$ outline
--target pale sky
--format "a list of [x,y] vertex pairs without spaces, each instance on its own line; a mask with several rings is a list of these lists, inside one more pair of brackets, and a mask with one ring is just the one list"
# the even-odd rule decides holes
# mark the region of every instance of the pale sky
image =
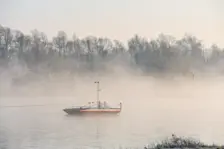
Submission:
[[58,30],[64,30],[71,39],[74,32],[78,37],[84,37],[90,35],[107,37],[113,39],[117,39],[124,42],[135,34],[138,34],[147,38],[154,38],[160,33],[172,35],[178,38],[182,37],[185,33],[190,33],[203,40],[206,44],[215,43],[223,47],[224,47],[224,0],[62,0],[0,0],[0,24],[14,29],[18,29],[25,33],[30,34],[30,30],[37,29],[45,33],[51,38],[56,35]]

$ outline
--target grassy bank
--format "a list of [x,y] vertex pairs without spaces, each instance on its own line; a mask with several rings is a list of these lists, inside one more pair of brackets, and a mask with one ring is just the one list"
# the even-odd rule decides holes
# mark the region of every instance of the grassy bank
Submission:
[[178,137],[174,135],[173,134],[171,138],[167,138],[157,143],[153,143],[155,144],[145,146],[144,149],[154,149],[177,148],[193,148],[200,149],[198,148],[215,149],[224,149],[224,145],[222,145],[210,144],[212,145],[206,144],[198,140],[191,138],[182,137]]

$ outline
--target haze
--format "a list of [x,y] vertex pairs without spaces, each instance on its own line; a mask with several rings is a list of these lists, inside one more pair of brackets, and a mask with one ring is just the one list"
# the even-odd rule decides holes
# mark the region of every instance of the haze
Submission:
[[[224,143],[223,119],[224,111],[223,107],[224,69],[224,44],[223,40],[224,30],[224,2],[220,0],[112,0],[68,0],[64,1],[54,0],[0,0],[0,119],[0,147],[9,149],[38,148],[56,149],[87,148],[114,148],[120,146],[127,148],[141,147],[145,145],[167,137],[174,133],[179,136],[195,137],[206,143]],[[106,100],[112,105],[117,105],[120,101],[124,102],[122,112],[114,117],[85,117],[67,116],[62,109],[73,106],[86,104],[87,102],[96,100],[96,86],[93,82],[99,80],[102,90],[100,94],[100,100]],[[183,36],[186,32],[192,34]]]
[[74,32],[80,37],[84,37],[90,35],[105,37],[125,41],[135,34],[139,34],[148,38],[153,38],[159,34],[159,33],[170,34],[178,38],[182,37],[186,33],[192,34],[205,41],[206,44],[210,44],[214,43],[224,47],[222,36],[224,33],[223,25],[224,26],[224,2],[221,0],[171,0],[167,1],[163,0],[101,0],[94,1],[84,0],[68,0],[64,1],[56,0],[40,0],[36,1],[32,0],[1,0],[0,11],[0,22],[3,26],[7,26],[11,28],[20,30],[25,33],[30,33],[30,30],[37,29],[46,33],[49,39],[56,35],[58,30],[64,30],[71,39]]
[[[15,86],[1,94],[1,105],[46,105],[38,107],[27,107],[1,108],[0,116],[1,124],[0,123],[1,140],[0,145],[5,146],[10,149],[16,148],[30,148],[34,147],[45,148],[67,149],[74,148],[97,148],[101,147],[105,148],[132,147],[141,147],[146,144],[160,140],[174,133],[181,136],[193,137],[207,143],[221,143],[224,141],[222,127],[224,123],[221,117],[224,113],[222,106],[223,102],[222,88],[224,87],[223,78],[209,79],[199,79],[195,80],[189,79],[163,80],[150,77],[137,76],[125,73],[116,75],[96,77],[77,77],[69,78],[61,75],[50,80],[45,79],[34,82],[28,85]],[[92,81],[100,80],[102,90],[100,94],[100,99],[108,101],[112,105],[117,105],[119,101],[123,101],[123,110],[119,116],[111,117],[74,117],[76,116],[69,117],[64,114],[62,110],[63,108],[86,103],[96,99],[95,85]]]

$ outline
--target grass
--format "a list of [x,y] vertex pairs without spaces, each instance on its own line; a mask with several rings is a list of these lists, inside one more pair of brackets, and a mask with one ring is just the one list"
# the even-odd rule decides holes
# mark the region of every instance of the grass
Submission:
[[171,136],[173,137],[165,139],[160,142],[156,143],[154,143],[154,144],[150,146],[146,146],[145,149],[163,149],[170,148],[168,149],[177,148],[189,148],[193,149],[194,148],[198,149],[202,148],[213,149],[224,149],[224,146],[219,146],[214,144],[210,145],[205,144],[201,142],[198,140],[192,138],[178,137],[174,135]]

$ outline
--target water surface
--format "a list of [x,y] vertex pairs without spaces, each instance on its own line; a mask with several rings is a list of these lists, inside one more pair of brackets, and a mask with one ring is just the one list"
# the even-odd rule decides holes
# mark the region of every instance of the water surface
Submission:
[[160,140],[174,133],[181,136],[187,136],[199,139],[206,143],[224,143],[224,121],[222,117],[224,114],[223,101],[224,96],[222,92],[224,85],[221,81],[212,81],[204,83],[198,81],[187,83],[181,83],[177,82],[169,83],[146,81],[138,81],[134,84],[123,81],[116,82],[117,86],[114,84],[104,84],[104,90],[100,95],[101,99],[105,99],[115,105],[121,100],[123,101],[123,108],[120,115],[108,116],[69,116],[61,110],[75,104],[86,103],[91,98],[95,100],[94,85],[84,84],[78,87],[74,87],[73,95],[65,96],[52,96],[6,97],[2,96],[0,100],[0,105],[46,105],[44,106],[31,107],[3,108],[0,109],[0,144],[1,148],[14,149],[34,149],[38,148],[45,149],[60,149],[89,148],[98,148],[102,147],[107,148],[130,147],[142,147],[147,144]]

